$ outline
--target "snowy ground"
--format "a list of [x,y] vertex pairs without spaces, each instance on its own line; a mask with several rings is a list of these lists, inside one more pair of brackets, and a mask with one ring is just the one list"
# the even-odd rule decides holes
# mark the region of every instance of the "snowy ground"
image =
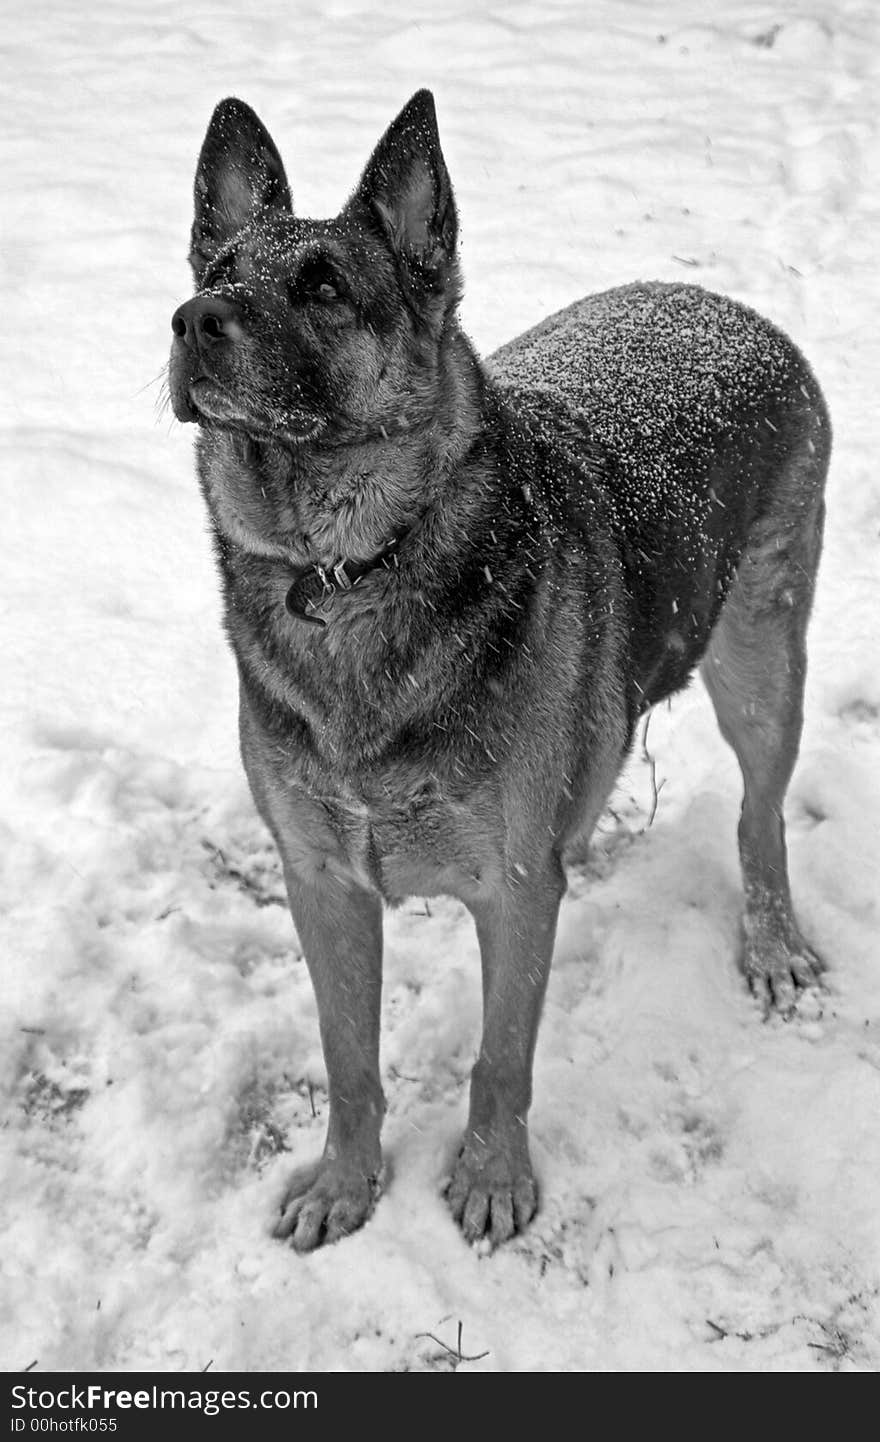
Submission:
[[[0,907],[2,911],[2,1285],[0,1367],[48,1369],[381,1370],[874,1370],[880,1366],[880,824],[880,493],[876,472],[878,145],[880,38],[874,1],[547,0],[426,6],[407,0],[295,0],[178,5],[166,0],[5,5],[1,45],[3,330],[0,445],[4,555]],[[663,786],[653,826],[649,768],[634,760],[589,865],[571,876],[538,1053],[532,1135],[544,1201],[529,1234],[489,1258],[467,1249],[438,1192],[463,1115],[480,1014],[476,940],[458,905],[413,901],[388,923],[383,1065],[392,1181],[373,1219],[358,1236],[304,1260],[267,1235],[288,1169],[320,1149],[326,1101],[314,1003],[282,898],[278,867],[253,812],[236,757],[234,671],[218,625],[218,592],[190,460],[192,434],[156,411],[173,307],[187,294],[186,252],[193,163],[215,100],[237,92],[259,110],[281,146],[301,212],[332,214],[395,111],[419,85],[432,86],[462,218],[466,327],[484,352],[579,294],[637,277],[695,280],[748,300],[786,327],[807,353],[828,394],[836,431],[826,550],[813,626],[806,734],[788,805],[793,886],[805,932],[829,962],[828,994],[789,1024],[762,1024],[736,969],[738,776],[698,685],[652,721],[649,741]],[[460,1321],[465,1362],[451,1357]]]

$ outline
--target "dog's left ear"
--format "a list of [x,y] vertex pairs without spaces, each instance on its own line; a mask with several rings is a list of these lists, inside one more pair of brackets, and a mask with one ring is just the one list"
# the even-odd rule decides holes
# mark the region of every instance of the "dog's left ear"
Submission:
[[268,208],[292,212],[290,191],[282,160],[269,132],[252,109],[244,101],[231,97],[220,102],[214,110],[199,157],[194,186],[194,217],[191,239],[190,262],[199,286],[210,259],[257,213]]
[[382,137],[368,163],[358,188],[345,210],[350,213],[364,207],[379,226],[397,259],[404,287],[414,302],[445,291],[454,275],[457,232],[457,216],[450,179],[441,150],[433,95],[423,88],[413,96]]

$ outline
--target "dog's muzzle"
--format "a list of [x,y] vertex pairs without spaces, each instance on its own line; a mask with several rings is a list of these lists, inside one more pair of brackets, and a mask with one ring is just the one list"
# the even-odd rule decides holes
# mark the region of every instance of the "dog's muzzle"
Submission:
[[202,374],[210,378],[213,367],[210,362],[225,348],[235,345],[243,336],[242,311],[236,303],[216,294],[200,294],[178,307],[172,318],[173,341],[170,371],[172,405],[177,418],[183,422],[196,421],[200,415],[192,402],[189,385]]

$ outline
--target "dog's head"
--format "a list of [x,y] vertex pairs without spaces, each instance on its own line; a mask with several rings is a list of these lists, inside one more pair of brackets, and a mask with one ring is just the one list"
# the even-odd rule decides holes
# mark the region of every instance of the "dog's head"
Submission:
[[440,146],[432,95],[424,89],[413,96],[378,144],[351,199],[334,220],[308,220],[295,217],[283,164],[271,137],[254,112],[239,99],[223,100],[213,114],[198,162],[190,258],[198,293],[175,311],[169,376],[173,408],[178,419],[298,446],[326,432],[344,440],[411,418],[400,411],[418,407],[420,386],[427,386],[444,337],[452,325],[460,288],[456,255],[457,218],[451,186]]

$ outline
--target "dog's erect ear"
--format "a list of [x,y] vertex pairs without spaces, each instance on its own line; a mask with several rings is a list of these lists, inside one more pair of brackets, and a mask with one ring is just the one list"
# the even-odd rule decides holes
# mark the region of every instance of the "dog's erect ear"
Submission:
[[252,109],[240,99],[228,98],[218,104],[212,116],[199,157],[194,186],[195,215],[192,229],[190,261],[198,284],[212,256],[259,211],[270,207],[291,212],[290,191],[281,158],[267,130]]
[[444,291],[455,269],[457,217],[451,184],[440,145],[433,95],[422,89],[411,98],[377,145],[346,211],[351,214],[364,209],[377,221],[398,260],[404,284],[412,300]]

